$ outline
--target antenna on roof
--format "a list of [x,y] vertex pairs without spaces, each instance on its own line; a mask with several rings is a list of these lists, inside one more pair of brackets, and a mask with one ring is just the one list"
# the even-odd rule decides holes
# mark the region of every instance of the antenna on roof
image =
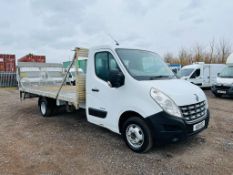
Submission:
[[114,39],[112,35],[108,33],[108,35],[115,43],[115,45],[119,46],[120,45],[118,41]]

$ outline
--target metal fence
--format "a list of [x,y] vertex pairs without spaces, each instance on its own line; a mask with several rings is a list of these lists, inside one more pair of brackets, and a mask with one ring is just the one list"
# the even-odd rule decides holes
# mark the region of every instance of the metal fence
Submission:
[[8,72],[0,72],[0,87],[16,87],[17,85],[16,73]]

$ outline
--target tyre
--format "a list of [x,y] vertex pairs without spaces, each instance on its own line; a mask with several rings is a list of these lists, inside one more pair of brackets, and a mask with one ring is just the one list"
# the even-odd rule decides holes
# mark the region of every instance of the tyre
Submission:
[[222,94],[220,94],[214,93],[215,97],[222,97]]
[[41,114],[43,117],[47,117],[51,116],[53,111],[54,101],[52,99],[44,98],[39,98],[39,102],[38,103]]
[[143,153],[149,151],[153,145],[153,141],[151,131],[149,127],[147,125],[144,120],[138,117],[129,117],[131,118],[127,119],[123,125],[123,136],[126,143],[129,148],[135,152],[139,153]]

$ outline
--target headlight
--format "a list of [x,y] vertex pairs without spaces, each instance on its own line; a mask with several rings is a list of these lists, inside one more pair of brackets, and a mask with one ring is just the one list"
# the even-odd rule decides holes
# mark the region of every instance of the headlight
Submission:
[[156,102],[160,105],[163,110],[169,114],[177,117],[182,117],[181,111],[180,110],[173,100],[169,98],[169,97],[159,90],[154,88],[151,88],[150,93],[151,96],[155,101]]

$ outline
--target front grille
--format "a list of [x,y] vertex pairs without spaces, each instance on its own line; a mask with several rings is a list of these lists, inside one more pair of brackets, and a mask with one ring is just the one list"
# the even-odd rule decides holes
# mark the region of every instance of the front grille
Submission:
[[228,86],[222,86],[219,85],[215,86],[217,90],[227,90],[231,88]]
[[181,106],[180,108],[183,115],[184,120],[188,123],[191,123],[197,121],[199,119],[200,119],[206,115],[206,109],[205,105],[206,105],[205,103],[207,102],[203,101],[195,104],[185,106]]

